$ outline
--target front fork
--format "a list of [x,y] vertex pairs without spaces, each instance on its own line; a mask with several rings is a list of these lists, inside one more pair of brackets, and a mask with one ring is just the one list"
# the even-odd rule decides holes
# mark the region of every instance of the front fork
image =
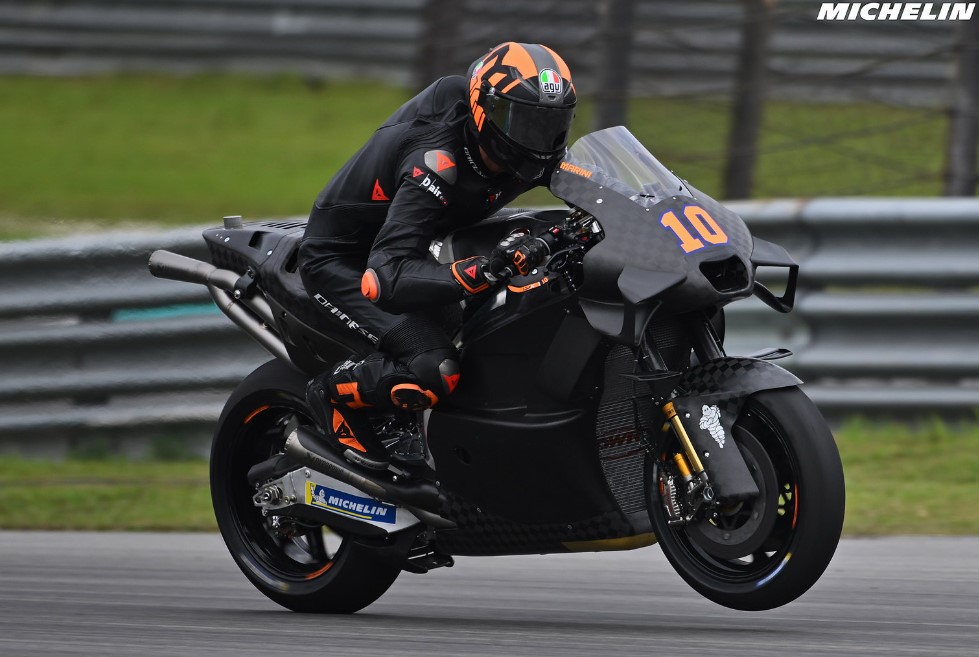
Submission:
[[[672,455],[672,460],[676,468],[677,475],[661,467],[660,486],[663,501],[669,516],[669,524],[678,525],[688,524],[704,509],[707,516],[716,515],[716,494],[698,454],[671,400],[661,407],[667,421],[662,430],[666,432],[672,429],[683,450]],[[707,362],[726,356],[720,341],[709,318],[702,316],[686,323],[693,350],[700,362]],[[682,494],[684,504],[679,503]]]
[[[662,428],[664,432],[672,428],[683,449],[672,456],[672,460],[676,467],[680,481],[676,481],[676,475],[661,468],[660,483],[662,498],[669,516],[668,522],[672,525],[685,525],[692,521],[705,506],[707,516],[715,515],[714,507],[716,498],[711,482],[672,402],[666,403],[661,409],[669,422]],[[684,504],[680,504],[679,497],[682,493]]]

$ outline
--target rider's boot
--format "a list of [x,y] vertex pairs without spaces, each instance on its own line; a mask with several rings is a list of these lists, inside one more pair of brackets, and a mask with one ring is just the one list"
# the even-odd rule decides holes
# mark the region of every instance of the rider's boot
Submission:
[[375,470],[386,470],[390,462],[388,452],[378,437],[365,410],[352,410],[334,404],[332,408],[331,427],[332,434],[343,448],[343,456],[350,462]]
[[[306,395],[308,404],[318,426],[334,443],[334,447],[350,462],[375,470],[386,470],[389,465],[389,454],[373,428],[369,415],[369,405],[363,402],[357,393],[352,401],[341,391],[350,390],[344,385],[351,385],[343,375],[345,371],[342,367],[333,372],[328,371],[314,378],[307,386]],[[353,391],[357,389],[354,383]]]

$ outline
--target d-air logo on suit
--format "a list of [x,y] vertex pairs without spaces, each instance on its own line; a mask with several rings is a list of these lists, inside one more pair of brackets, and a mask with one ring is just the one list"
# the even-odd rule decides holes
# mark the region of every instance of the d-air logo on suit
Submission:
[[426,175],[419,185],[434,195],[443,205],[447,205],[447,199],[443,196],[441,187],[435,183],[431,176]]
[[[421,187],[434,195],[443,205],[447,205],[447,200],[442,193],[441,187],[436,183],[437,177],[433,178],[434,177],[416,166],[413,168],[412,177]],[[423,175],[424,177],[420,182],[416,179]]]
[[448,205],[448,200],[444,194],[443,185],[453,185],[457,179],[457,168],[454,160],[448,151],[440,150],[433,150],[424,153],[423,169],[416,165],[412,167],[411,179],[421,187],[435,196],[442,205]]

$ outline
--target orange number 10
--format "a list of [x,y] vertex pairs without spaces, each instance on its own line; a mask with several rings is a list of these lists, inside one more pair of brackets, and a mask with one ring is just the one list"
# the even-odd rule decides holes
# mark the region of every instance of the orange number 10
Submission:
[[700,237],[694,236],[672,210],[663,214],[660,221],[661,225],[671,230],[680,241],[680,246],[686,254],[705,247],[705,242],[716,245],[728,242],[728,237],[714,219],[702,208],[698,206],[685,206],[683,213],[687,221]]

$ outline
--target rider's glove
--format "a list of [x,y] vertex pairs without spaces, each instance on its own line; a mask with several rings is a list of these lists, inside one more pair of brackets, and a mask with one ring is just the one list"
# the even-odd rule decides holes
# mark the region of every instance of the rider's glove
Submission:
[[451,269],[453,275],[456,280],[466,292],[474,295],[486,291],[490,286],[491,282],[484,271],[488,262],[487,258],[480,256],[474,256],[463,260],[452,262]]
[[542,239],[526,234],[516,233],[504,238],[494,249],[489,260],[489,271],[498,273],[509,267],[514,274],[526,275],[545,260],[550,253],[548,246]]

